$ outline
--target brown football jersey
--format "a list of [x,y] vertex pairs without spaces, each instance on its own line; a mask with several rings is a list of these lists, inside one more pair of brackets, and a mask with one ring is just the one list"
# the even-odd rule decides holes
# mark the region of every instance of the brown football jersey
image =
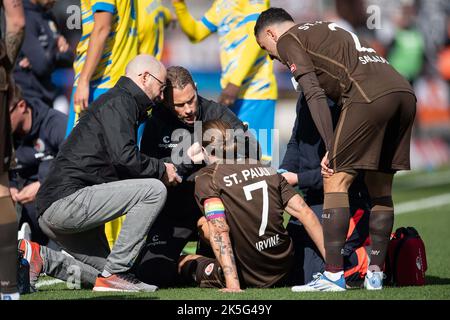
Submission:
[[295,25],[279,38],[277,44],[278,52],[283,63],[287,65],[296,79],[309,72],[315,72],[321,86],[327,96],[337,103],[346,105],[347,102],[368,103],[390,92],[403,91],[414,93],[410,85],[394,68],[390,66],[387,60],[377,54],[375,50],[369,47],[368,43],[359,39],[355,34],[339,27],[336,23],[317,21],[316,22]]
[[203,209],[203,204],[206,199],[216,197],[220,198],[224,204],[226,220],[230,229],[230,234],[240,279],[243,286],[260,287],[270,287],[288,275],[292,266],[293,248],[291,240],[283,225],[283,212],[289,200],[297,194],[294,190],[281,175],[277,174],[275,169],[258,164],[214,164],[202,169],[196,179],[195,195],[199,206]]

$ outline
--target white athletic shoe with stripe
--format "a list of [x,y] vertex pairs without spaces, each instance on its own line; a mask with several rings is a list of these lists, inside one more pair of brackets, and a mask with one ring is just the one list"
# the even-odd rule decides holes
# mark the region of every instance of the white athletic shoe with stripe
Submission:
[[314,279],[306,285],[292,287],[291,290],[294,292],[331,292],[346,291],[346,287],[344,275],[343,275],[336,281],[331,280],[321,273],[316,273],[313,277]]

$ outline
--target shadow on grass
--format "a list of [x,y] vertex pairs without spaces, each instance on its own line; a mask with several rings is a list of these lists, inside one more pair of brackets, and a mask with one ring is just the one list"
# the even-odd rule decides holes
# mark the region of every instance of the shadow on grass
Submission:
[[426,276],[426,282],[425,280],[426,285],[449,285],[450,283],[450,278],[443,278],[435,276]]

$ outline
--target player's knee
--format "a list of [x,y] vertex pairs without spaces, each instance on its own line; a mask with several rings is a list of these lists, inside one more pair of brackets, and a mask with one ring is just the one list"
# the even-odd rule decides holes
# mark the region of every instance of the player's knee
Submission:
[[147,188],[146,199],[148,199],[155,200],[159,202],[164,203],[167,197],[167,189],[165,185],[159,180],[155,179],[150,179]]
[[386,196],[390,196],[392,193],[392,186],[393,174],[382,173],[380,172],[366,172],[365,181],[367,187],[370,195],[373,198],[378,198]]
[[347,192],[354,178],[351,174],[343,172],[339,172],[337,173],[336,173],[330,177],[324,179],[324,189],[325,193],[336,192]]
[[372,209],[371,211],[373,212],[382,211],[393,211],[393,201],[391,196],[384,196],[380,197],[376,197],[371,199]]

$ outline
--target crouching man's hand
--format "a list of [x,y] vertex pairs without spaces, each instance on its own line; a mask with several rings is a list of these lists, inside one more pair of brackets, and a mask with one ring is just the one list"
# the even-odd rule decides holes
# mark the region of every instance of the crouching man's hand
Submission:
[[287,181],[291,186],[294,186],[298,184],[298,175],[296,173],[290,172],[286,172],[282,173],[282,175]]
[[19,203],[25,204],[33,202],[35,199],[40,187],[40,183],[41,182],[37,181],[26,186],[21,190],[19,192],[15,197],[16,198],[16,202],[21,202]]
[[169,163],[164,163],[164,164],[166,168],[165,172],[161,180],[167,186],[174,186],[178,185],[182,181],[181,177],[177,174],[177,170],[175,166],[173,164]]
[[187,154],[193,163],[198,164],[205,160],[202,147],[199,142],[196,142],[192,145],[191,145],[187,151]]

